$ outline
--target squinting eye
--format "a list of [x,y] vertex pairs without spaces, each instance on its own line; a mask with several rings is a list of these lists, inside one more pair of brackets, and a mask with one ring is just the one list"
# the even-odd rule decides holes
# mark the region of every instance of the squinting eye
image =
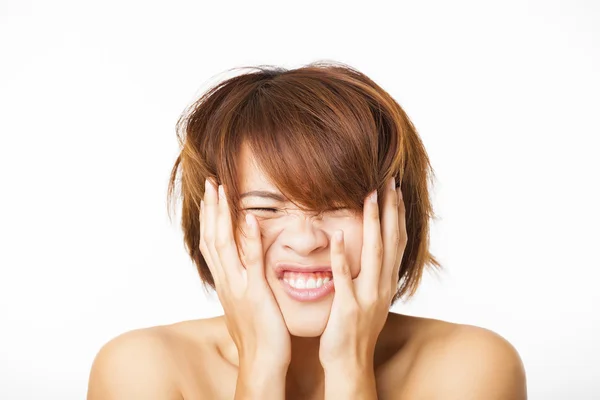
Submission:
[[265,211],[269,212],[276,212],[279,210],[272,208],[251,208],[247,210],[251,210]]

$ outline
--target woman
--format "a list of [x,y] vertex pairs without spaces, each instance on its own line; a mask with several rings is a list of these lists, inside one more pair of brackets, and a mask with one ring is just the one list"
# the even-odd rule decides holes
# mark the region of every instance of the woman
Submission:
[[210,89],[182,115],[177,125],[182,149],[172,171],[169,188],[171,200],[179,173],[181,186],[183,228],[186,247],[204,283],[217,291],[225,316],[130,331],[110,341],[100,351],[92,365],[87,399],[526,399],[525,373],[518,353],[504,338],[486,329],[389,312],[390,307],[398,298],[414,296],[425,266],[441,267],[429,251],[429,219],[433,217],[427,184],[432,172],[425,149],[406,113],[388,94],[362,73],[344,64],[315,63],[293,70],[263,67],[231,78]]

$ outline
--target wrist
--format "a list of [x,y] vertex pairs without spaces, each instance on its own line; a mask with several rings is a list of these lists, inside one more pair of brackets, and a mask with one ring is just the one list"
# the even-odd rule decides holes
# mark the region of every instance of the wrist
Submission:
[[374,372],[373,362],[362,361],[353,359],[351,360],[337,360],[333,362],[322,364],[326,378],[328,375],[333,376],[339,375],[348,376],[356,376],[375,373]]
[[326,360],[321,360],[321,364],[325,372],[336,373],[339,371],[352,374],[357,373],[363,373],[373,371],[374,365],[374,352],[366,352],[362,354],[353,353],[355,354],[347,354],[342,357],[338,357],[334,359]]
[[336,399],[340,398],[347,399],[377,399],[376,382],[375,373],[372,365],[360,364],[356,362],[337,362],[324,366],[325,378],[325,399],[329,398]]
[[252,374],[257,373],[265,373],[271,375],[275,375],[286,374],[289,366],[290,360],[273,357],[264,353],[261,353],[251,356],[240,354],[239,361],[239,367],[240,371],[247,371]]
[[287,372],[287,368],[255,360],[251,361],[244,361],[240,360],[236,388],[235,400],[245,399],[281,399],[285,398],[285,380]]

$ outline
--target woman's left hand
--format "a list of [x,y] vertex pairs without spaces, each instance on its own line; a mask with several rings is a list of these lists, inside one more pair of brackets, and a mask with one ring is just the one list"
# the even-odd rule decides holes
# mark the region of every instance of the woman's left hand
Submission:
[[399,275],[399,269],[407,240],[405,210],[400,187],[396,189],[394,177],[386,187],[383,200],[382,225],[380,223],[380,213],[375,191],[374,202],[371,195],[365,199],[363,215],[363,240],[360,273],[353,281],[350,268],[345,257],[343,234],[340,242],[334,233],[331,243],[331,263],[335,292],[329,320],[320,340],[319,359],[326,371],[331,368],[358,368],[372,371],[375,346],[379,335],[385,323],[393,297],[396,293]]

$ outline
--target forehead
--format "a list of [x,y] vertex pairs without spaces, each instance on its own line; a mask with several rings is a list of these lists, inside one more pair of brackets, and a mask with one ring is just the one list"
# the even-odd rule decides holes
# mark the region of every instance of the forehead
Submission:
[[241,145],[241,150],[238,157],[239,165],[237,173],[238,182],[242,193],[251,190],[267,189],[272,191],[279,192],[276,188],[258,166],[252,152],[247,144],[245,143]]
[[[240,201],[248,201],[251,199],[271,199],[279,202],[296,204],[281,193],[281,191],[272,183],[268,177],[260,168],[250,148],[247,144],[243,143],[240,148],[238,156],[238,162],[237,179],[239,191],[242,197]],[[336,203],[341,207],[344,205],[341,203]],[[259,193],[247,193],[249,192],[261,192]]]

